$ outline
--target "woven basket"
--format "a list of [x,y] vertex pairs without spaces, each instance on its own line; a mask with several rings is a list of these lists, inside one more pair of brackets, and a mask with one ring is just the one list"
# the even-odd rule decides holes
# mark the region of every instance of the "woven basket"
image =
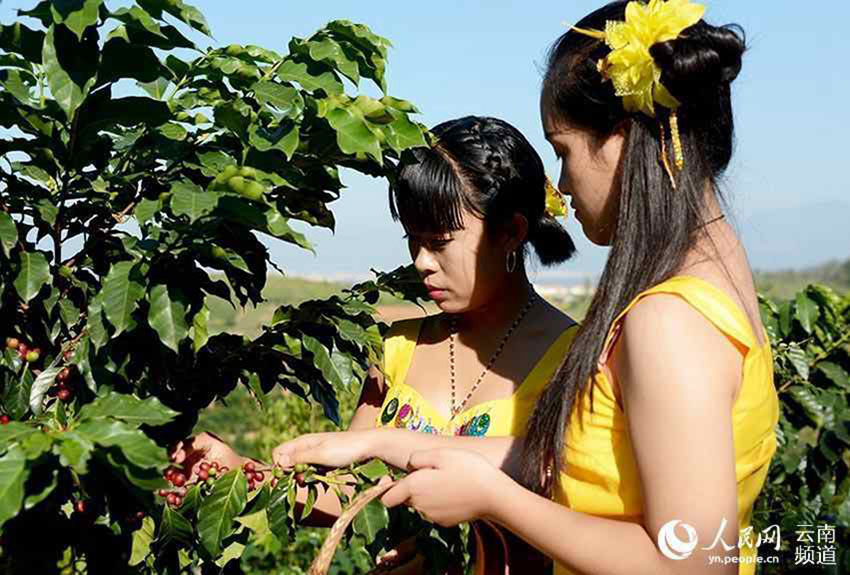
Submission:
[[[509,575],[508,544],[499,528],[487,520],[477,520],[471,524],[473,533],[476,555],[474,575]],[[368,503],[386,493],[397,482],[389,482],[372,487],[356,497],[349,508],[345,510],[335,522],[309,570],[309,575],[326,575],[336,550],[352,520]],[[378,566],[366,575],[377,575],[388,571],[396,566]],[[500,549],[485,551],[488,547],[484,541],[497,541]]]

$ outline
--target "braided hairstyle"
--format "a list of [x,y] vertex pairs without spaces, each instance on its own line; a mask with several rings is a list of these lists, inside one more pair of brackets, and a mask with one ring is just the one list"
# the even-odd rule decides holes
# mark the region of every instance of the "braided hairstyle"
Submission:
[[441,234],[462,229],[462,211],[466,210],[483,220],[488,233],[497,233],[507,228],[516,212],[525,217],[529,225],[528,236],[522,247],[523,260],[529,242],[543,266],[567,261],[575,252],[574,243],[565,228],[545,212],[545,174],[543,164],[538,154],[522,134],[507,122],[491,117],[467,116],[439,124],[431,130],[437,141],[432,148],[417,148],[404,155],[399,163],[390,193],[390,207],[393,218],[401,222],[407,232]]

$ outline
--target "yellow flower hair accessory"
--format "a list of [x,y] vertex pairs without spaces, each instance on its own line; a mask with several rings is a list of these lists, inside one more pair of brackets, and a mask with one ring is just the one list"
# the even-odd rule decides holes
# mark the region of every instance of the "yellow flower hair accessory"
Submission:
[[[648,50],[654,44],[675,39],[687,28],[695,24],[703,17],[705,6],[685,0],[651,0],[647,3],[634,0],[626,4],[625,21],[608,21],[604,31],[572,27],[576,32],[602,40],[611,48],[611,52],[596,64],[604,79],[612,81],[616,95],[623,98],[624,109],[628,112],[641,112],[651,117],[656,117],[655,103],[670,109],[670,123],[676,166],[681,170],[684,162],[675,109],[681,104],[661,82],[661,71]],[[674,188],[676,184],[665,154],[663,161]]]
[[546,192],[545,199],[545,209],[546,213],[554,218],[561,216],[567,217],[567,209],[566,202],[561,192],[556,188],[548,177],[546,177],[545,188]]

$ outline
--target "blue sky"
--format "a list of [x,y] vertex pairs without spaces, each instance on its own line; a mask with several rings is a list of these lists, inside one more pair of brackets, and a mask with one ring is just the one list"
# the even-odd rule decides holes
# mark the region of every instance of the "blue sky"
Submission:
[[[843,0],[747,2],[719,0],[707,3],[706,19],[714,24],[737,22],[747,31],[749,48],[741,74],[732,87],[738,146],[725,185],[737,224],[755,251],[775,241],[787,256],[787,265],[812,263],[850,253],[850,226],[828,231],[833,253],[789,253],[796,245],[786,236],[824,234],[819,218],[802,217],[807,213],[850,214],[850,187],[844,177],[850,114],[845,103],[850,87],[847,67],[846,22],[850,21],[850,3]],[[520,128],[539,151],[551,176],[557,176],[557,161],[542,135],[538,114],[540,71],[548,46],[571,24],[600,5],[598,1],[502,1],[360,2],[344,1],[298,2],[194,0],[209,20],[217,45],[233,43],[257,44],[283,52],[291,35],[305,37],[332,19],[347,19],[362,23],[394,42],[388,65],[389,94],[414,101],[423,113],[417,119],[428,126],[466,114],[499,116]],[[307,230],[317,247],[318,258],[278,244],[271,247],[276,260],[292,273],[328,275],[365,273],[371,267],[388,269],[408,261],[400,227],[389,218],[385,182],[347,172],[343,177],[348,188],[333,206],[339,222],[335,237],[321,230]],[[581,239],[581,229],[572,221],[568,226],[581,248],[579,257],[557,268],[557,273],[598,273],[606,253]],[[801,214],[795,230],[786,230],[784,238],[759,236],[753,226],[767,234],[766,214],[790,214]],[[30,6],[35,2],[5,1],[0,4],[0,18],[5,24],[14,19],[13,9]],[[775,252],[754,262],[758,267],[785,267]],[[197,38],[202,46],[212,41]]]

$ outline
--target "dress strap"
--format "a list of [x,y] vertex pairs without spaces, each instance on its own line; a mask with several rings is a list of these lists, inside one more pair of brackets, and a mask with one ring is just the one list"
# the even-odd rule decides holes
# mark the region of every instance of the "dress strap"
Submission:
[[748,350],[758,347],[759,343],[748,317],[737,303],[725,292],[706,280],[695,276],[679,275],[670,278],[638,294],[614,320],[607,336],[600,362],[604,363],[607,359],[613,344],[620,331],[623,318],[640,300],[649,295],[661,293],[678,295],[710,321],[718,329],[735,340]]
[[518,398],[529,397],[537,397],[541,392],[543,388],[547,386],[564,359],[579,329],[579,324],[574,324],[564,330],[561,334],[549,347],[529,373],[525,381],[516,394]]
[[414,353],[418,341],[420,329],[425,318],[414,318],[394,322],[385,336],[384,343],[384,368],[385,384],[388,388],[397,383],[403,383]]

